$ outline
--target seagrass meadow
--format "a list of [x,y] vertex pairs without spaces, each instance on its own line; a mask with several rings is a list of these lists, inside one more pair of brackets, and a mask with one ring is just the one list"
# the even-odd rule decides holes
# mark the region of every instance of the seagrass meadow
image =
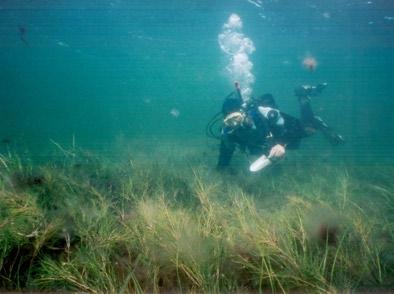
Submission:
[[[0,269],[0,288],[11,290],[84,292],[93,293],[165,293],[169,292],[204,293],[276,292],[331,293],[369,289],[389,290],[393,287],[394,251],[394,201],[392,175],[393,166],[346,167],[316,162],[300,167],[297,160],[286,160],[262,176],[251,177],[248,173],[219,174],[207,166],[203,157],[178,151],[179,161],[151,161],[141,158],[114,163],[77,149],[62,150],[55,161],[45,164],[34,165],[10,153],[0,157],[0,237],[1,242]],[[194,166],[185,167],[185,162]]]

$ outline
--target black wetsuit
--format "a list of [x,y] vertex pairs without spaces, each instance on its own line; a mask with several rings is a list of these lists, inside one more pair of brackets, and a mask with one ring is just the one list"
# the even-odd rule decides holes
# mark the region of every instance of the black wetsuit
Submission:
[[237,146],[243,151],[247,151],[253,155],[263,155],[271,144],[270,135],[270,131],[267,120],[259,116],[255,109],[251,109],[244,114],[248,117],[250,124],[244,124],[234,129],[228,130],[225,126],[222,129],[219,158],[217,163],[218,168],[223,168],[229,165],[233,154]]
[[299,147],[301,139],[312,135],[316,130],[320,130],[330,138],[337,136],[320,118],[315,116],[310,105],[310,99],[306,97],[299,98],[301,118],[299,119],[287,114],[280,112],[284,120],[284,124],[279,126],[271,124],[258,110],[258,106],[266,106],[253,104],[242,106],[242,99],[233,94],[229,94],[226,98],[223,104],[222,111],[224,117],[233,112],[242,110],[246,117],[249,123],[245,123],[233,129],[225,126],[222,129],[221,140],[217,168],[221,169],[229,166],[233,154],[237,146],[243,151],[248,151],[249,154],[259,156],[268,153],[271,148],[276,144],[280,144],[286,147],[286,149],[295,149]]

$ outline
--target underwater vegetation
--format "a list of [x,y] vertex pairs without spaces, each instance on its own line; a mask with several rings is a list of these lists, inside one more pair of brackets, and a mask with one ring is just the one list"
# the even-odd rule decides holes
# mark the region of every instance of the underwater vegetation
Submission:
[[350,289],[392,289],[394,280],[394,201],[392,175],[393,166],[348,167],[313,163],[307,168],[287,161],[286,169],[273,170],[262,177],[239,173],[235,175],[220,175],[204,164],[197,164],[192,168],[185,165],[176,167],[146,160],[127,161],[114,165],[82,151],[66,153],[59,161],[35,165],[12,154],[0,155],[0,290],[68,291],[97,293],[190,292],[207,293],[250,292],[263,291],[283,293],[289,292],[332,293]]

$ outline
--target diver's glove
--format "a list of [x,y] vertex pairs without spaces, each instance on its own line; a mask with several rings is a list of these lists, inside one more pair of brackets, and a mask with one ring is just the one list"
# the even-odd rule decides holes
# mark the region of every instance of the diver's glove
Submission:
[[244,112],[240,111],[236,111],[229,114],[225,117],[223,121],[224,125],[222,129],[222,134],[223,134],[227,135],[232,133],[237,129],[243,126],[243,125],[246,120],[246,116]]
[[285,156],[286,151],[284,146],[280,144],[276,144],[271,148],[269,153],[268,158],[273,160],[283,158],[284,154]]

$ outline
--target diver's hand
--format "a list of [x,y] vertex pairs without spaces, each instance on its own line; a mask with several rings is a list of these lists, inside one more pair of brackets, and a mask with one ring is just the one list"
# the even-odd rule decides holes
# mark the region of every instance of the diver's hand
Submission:
[[285,147],[282,145],[278,144],[272,147],[268,156],[268,158],[273,159],[278,159],[282,158],[285,154]]

